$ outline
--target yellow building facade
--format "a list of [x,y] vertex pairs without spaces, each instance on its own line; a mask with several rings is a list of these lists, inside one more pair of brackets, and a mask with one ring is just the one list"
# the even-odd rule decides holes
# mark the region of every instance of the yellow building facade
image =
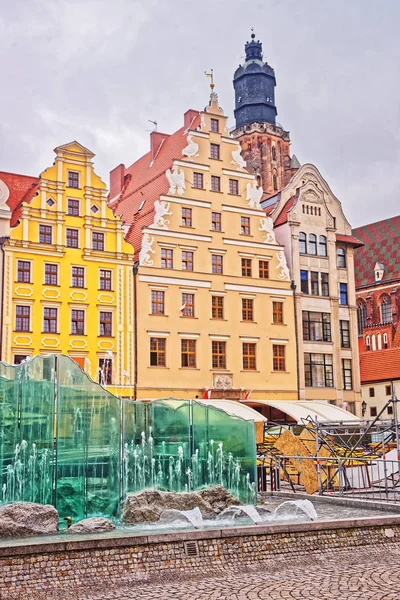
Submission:
[[238,143],[229,136],[224,115],[213,92],[205,112],[188,111],[185,115],[185,127],[170,136],[155,132],[151,136],[151,152],[126,170],[122,164],[111,173],[110,202],[116,214],[121,214],[129,229],[127,237],[135,247],[136,268],[134,277],[137,348],[135,375],[138,399],[170,396],[183,399],[203,396],[208,390],[212,398],[222,396],[243,401],[250,390],[252,399],[297,400],[297,374],[293,295],[290,277],[282,247],[276,242],[271,223],[260,206],[262,191],[253,175],[246,171]]
[[55,148],[56,157],[54,164],[42,173],[37,193],[30,202],[20,204],[18,225],[11,228],[9,238],[4,245],[4,286],[2,336],[2,361],[17,363],[36,354],[62,353],[71,357],[96,380],[118,395],[130,396],[133,377],[133,248],[125,240],[121,221],[108,208],[106,186],[94,172],[91,152],[78,143],[75,142]]

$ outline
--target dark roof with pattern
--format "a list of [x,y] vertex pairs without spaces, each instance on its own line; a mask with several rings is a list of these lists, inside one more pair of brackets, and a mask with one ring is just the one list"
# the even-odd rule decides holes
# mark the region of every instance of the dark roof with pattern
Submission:
[[400,279],[400,216],[396,216],[388,219],[353,229],[353,235],[362,241],[365,245],[355,251],[355,268],[356,288],[364,287],[375,284],[374,266],[377,261],[383,263],[385,270],[382,283]]

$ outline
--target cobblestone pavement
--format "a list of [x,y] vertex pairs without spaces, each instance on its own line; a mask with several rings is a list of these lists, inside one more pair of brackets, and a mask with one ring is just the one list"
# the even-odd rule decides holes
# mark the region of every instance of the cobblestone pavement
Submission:
[[91,591],[70,593],[62,598],[81,600],[225,600],[322,600],[326,599],[357,600],[400,600],[400,544],[391,544],[390,548],[364,548],[348,550],[335,550],[328,553],[309,555],[306,559],[301,557],[295,564],[281,563],[278,558],[268,562],[255,562],[244,571],[236,572],[228,570],[221,572],[210,571],[193,577],[172,575],[169,580],[159,581],[132,581],[128,588],[125,582],[122,587],[109,586],[107,590],[97,590],[93,587]]

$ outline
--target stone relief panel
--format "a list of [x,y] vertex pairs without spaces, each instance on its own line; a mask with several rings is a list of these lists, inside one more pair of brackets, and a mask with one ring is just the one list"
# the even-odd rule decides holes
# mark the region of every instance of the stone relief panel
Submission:
[[149,227],[155,228],[164,229],[168,230],[168,226],[171,222],[167,219],[165,219],[165,216],[170,216],[173,214],[170,210],[170,203],[168,202],[156,200],[154,203],[155,214],[153,224]]
[[168,168],[166,172],[166,176],[170,186],[169,190],[169,194],[173,195],[177,194],[182,196],[186,188],[185,183],[184,171],[177,166],[174,165],[172,171]]
[[226,375],[214,374],[213,377],[213,388],[218,389],[233,389],[233,379],[232,375]]
[[144,233],[142,240],[142,246],[139,255],[139,264],[142,266],[153,266],[154,261],[150,259],[150,255],[155,253],[155,251],[152,247],[155,239],[154,236],[152,238],[148,233]]
[[263,189],[261,186],[257,186],[257,182],[255,181],[252,183],[254,184],[248,183],[246,187],[247,193],[246,198],[249,207],[255,209],[262,210],[260,202],[262,198],[263,194]]
[[190,133],[187,137],[187,141],[188,145],[182,150],[182,155],[184,156],[191,157],[195,157],[199,156],[198,152],[199,148],[198,144],[192,139],[193,137]]
[[241,155],[241,148],[242,147],[238,146],[237,149],[232,151],[232,159],[231,163],[239,169],[243,169],[246,168],[246,162]]
[[285,255],[283,251],[276,252],[276,256],[278,260],[278,264],[275,268],[279,271],[278,275],[278,279],[285,281],[290,281],[290,273],[287,264]]
[[260,224],[259,231],[261,231],[265,232],[264,241],[264,243],[271,243],[276,244],[277,242],[276,241],[275,234],[273,230],[273,222],[272,218],[268,217],[262,218],[260,220]]

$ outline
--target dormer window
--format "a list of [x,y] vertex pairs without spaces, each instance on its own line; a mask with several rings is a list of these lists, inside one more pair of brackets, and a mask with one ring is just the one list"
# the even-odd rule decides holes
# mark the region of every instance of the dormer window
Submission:
[[384,267],[383,263],[377,262],[374,268],[375,282],[378,282],[382,280],[383,279],[384,271]]

